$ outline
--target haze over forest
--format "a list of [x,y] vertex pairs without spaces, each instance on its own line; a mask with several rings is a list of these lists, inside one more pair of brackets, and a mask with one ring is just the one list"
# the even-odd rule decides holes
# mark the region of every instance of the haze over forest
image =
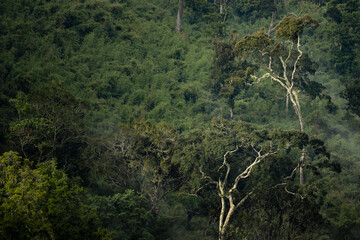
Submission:
[[0,0],[0,239],[16,239],[187,240],[239,239],[256,240],[298,239],[305,240],[360,240],[360,0],[83,0]]

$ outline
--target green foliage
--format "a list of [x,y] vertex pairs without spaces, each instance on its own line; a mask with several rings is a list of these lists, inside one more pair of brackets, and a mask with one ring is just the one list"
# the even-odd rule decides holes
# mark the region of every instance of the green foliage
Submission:
[[145,240],[155,239],[154,234],[158,228],[156,221],[149,211],[145,208],[146,204],[146,198],[140,195],[135,194],[133,190],[126,190],[123,194],[119,193],[109,197],[101,196],[96,196],[91,199],[91,207],[95,209],[99,220],[103,229],[108,229],[110,232],[111,239],[141,239]]
[[225,17],[223,14],[217,13],[212,13],[205,15],[205,19],[210,26],[210,29],[207,30],[207,33],[211,36],[221,36],[225,35]]
[[358,46],[360,41],[359,28],[360,24],[359,19],[359,2],[354,0],[349,0],[347,1],[330,1],[327,9],[326,16],[332,20],[329,25],[329,33],[331,34],[333,41],[333,47],[330,49],[331,53],[331,62],[337,72],[344,74],[348,74],[352,77],[357,77],[360,69],[359,62]]
[[[17,185],[4,185],[1,178],[1,238],[27,239],[33,238],[78,239],[216,239],[219,202],[214,186],[207,185],[197,192],[198,196],[190,195],[204,184],[199,167],[215,178],[224,173],[219,169],[224,153],[242,142],[247,144],[227,159],[233,166],[230,179],[250,163],[254,156],[251,144],[265,151],[271,142],[283,150],[254,169],[251,178],[241,183],[234,197],[239,198],[250,189],[254,190],[253,196],[232,220],[228,238],[272,239],[358,239],[358,212],[359,132],[357,81],[359,70],[359,0],[336,1],[320,0],[302,1],[245,0],[229,1],[223,14],[219,14],[219,0],[185,0],[182,34],[175,31],[177,1],[133,0],[32,1],[16,0],[2,0],[0,5],[0,152],[15,150],[23,155],[5,153],[0,159],[7,159],[1,170],[12,174]],[[272,55],[273,70],[283,77],[280,56],[287,60],[288,79],[292,73],[297,55],[295,43],[300,34],[303,54],[297,65],[294,87],[305,93],[299,95],[307,134],[297,134],[296,114],[287,110],[285,91],[269,80],[251,87],[253,74],[262,75]],[[303,145],[307,148],[306,171],[307,186],[299,189],[294,183],[297,177],[285,181],[288,190],[303,195],[305,199],[287,193],[282,185],[272,188],[293,170]],[[84,207],[80,201],[81,191],[60,169],[80,181],[94,210]],[[272,21],[279,22],[274,38]],[[231,122],[224,120],[229,114],[229,107]],[[345,112],[346,107],[355,114]],[[5,188],[10,195],[4,195]]]
[[305,27],[318,27],[319,23],[308,15],[304,15],[303,17],[294,18],[290,17],[286,17],[283,19],[281,21],[276,27],[275,37],[282,38],[295,42],[296,42],[298,38],[301,34],[303,31]]
[[278,147],[289,151],[293,148],[301,148],[305,145],[309,145],[309,139],[307,135],[296,131],[285,131],[279,130],[275,131],[257,130],[253,128],[248,124],[243,122],[230,122],[224,119],[213,119],[211,127],[201,132],[194,132],[186,139],[182,139],[183,146],[177,150],[173,163],[180,164],[179,169],[181,173],[189,178],[190,188],[197,189],[204,180],[199,169],[207,173],[215,179],[217,179],[218,172],[217,172],[223,161],[223,154],[227,151],[233,150],[238,146],[242,149],[231,155],[230,162],[235,170],[234,175],[245,169],[250,163],[256,154],[252,148],[261,149],[265,152],[270,148],[274,148]]
[[261,29],[261,30],[253,34],[248,35],[236,43],[235,48],[236,53],[241,56],[246,56],[252,53],[261,50],[259,51],[263,51],[265,50],[270,46],[274,44],[274,40],[270,38],[270,36],[269,35],[265,33],[263,29]]
[[[271,155],[255,166],[249,178],[241,180],[233,196],[237,201],[250,191],[254,194],[244,207],[240,207],[228,235],[229,238],[244,238],[257,239],[261,236],[269,236],[269,239],[283,239],[282,236],[288,236],[311,239],[316,236],[327,236],[328,230],[326,222],[319,213],[321,205],[312,198],[311,191],[307,192],[300,189],[289,180],[289,176],[298,162],[293,161],[304,146],[312,145],[316,155],[326,152],[321,141],[309,138],[306,134],[295,131],[278,131],[257,130],[243,122],[230,122],[223,119],[214,119],[211,128],[201,132],[194,132],[186,139],[182,140],[183,145],[178,151],[174,163],[180,163],[179,170],[187,179],[182,191],[189,191],[194,193],[198,196],[200,205],[196,209],[206,216],[216,220],[219,214],[218,195],[212,181],[216,181],[225,175],[225,171],[222,166],[225,151],[232,150],[239,146],[239,150],[227,156],[227,162],[231,166],[226,187],[231,188],[235,177],[248,167],[254,160],[257,155],[253,148],[258,149],[263,153],[276,148],[281,149],[279,153]],[[313,229],[313,220],[318,223],[318,232]],[[302,199],[300,194],[306,194],[306,198]],[[259,227],[259,222],[264,224]],[[307,164],[311,166],[312,162]]]
[[[318,65],[310,59],[308,55],[301,52],[301,56],[298,60],[299,53],[298,50],[295,50],[294,44],[287,41],[276,41],[263,30],[265,29],[260,29],[260,31],[245,36],[236,43],[233,50],[235,54],[249,65],[255,66],[259,69],[267,72],[269,71],[285,81],[285,78],[294,80],[294,85],[312,97],[313,99],[318,96],[322,96],[321,92],[325,89],[323,85],[309,78],[309,74],[314,75]],[[276,27],[276,37],[284,38],[293,42],[299,40],[300,42],[300,35],[305,27],[312,26],[318,26],[318,22],[314,20],[308,15],[304,15],[303,17],[296,18],[284,17]],[[252,69],[250,68],[250,74],[252,74]],[[251,82],[249,77],[247,83]],[[258,74],[262,74],[261,70]]]
[[91,187],[92,191],[102,194],[110,193],[115,194],[126,189],[133,189],[147,197],[149,201],[148,203],[152,211],[156,212],[161,201],[172,187],[176,187],[180,179],[172,163],[172,161],[178,136],[174,129],[163,123],[154,125],[145,120],[134,123],[131,127],[122,125],[119,125],[117,129],[107,135],[95,136],[97,135],[89,136],[88,141],[88,146],[83,152],[83,158],[86,158],[90,168],[89,178],[95,184]]
[[[234,222],[229,233],[229,238],[238,238],[257,239],[261,238],[268,239],[331,239],[329,235],[330,230],[328,224],[319,213],[321,205],[315,203],[312,198],[310,201],[308,198],[302,199],[298,196],[287,193],[282,185],[273,188],[265,189],[251,198],[251,204],[244,205],[244,210],[234,217]],[[293,188],[286,187],[292,190],[297,188]],[[275,165],[277,168],[282,166]]]
[[356,114],[359,116],[360,116],[360,93],[359,95],[360,89],[360,79],[358,78],[357,78],[353,80],[353,81],[346,85],[346,89],[342,92],[342,97],[343,97],[348,101],[347,104],[347,109]]
[[253,68],[248,64],[240,59],[236,58],[236,55],[234,50],[236,41],[239,39],[235,31],[228,40],[224,40],[216,38],[213,41],[213,47],[215,54],[213,58],[213,67],[211,73],[211,77],[213,92],[218,94],[221,96],[226,98],[230,109],[234,109],[234,98],[246,87],[245,83],[250,77],[253,72]]
[[254,21],[256,19],[262,17],[267,17],[277,10],[276,7],[277,1],[267,0],[263,1],[259,0],[240,0],[238,1],[234,1],[233,6],[232,6],[236,14],[237,13],[243,19],[247,21],[250,20]]
[[[85,129],[84,122],[84,112],[87,107],[85,103],[78,100],[60,84],[53,82],[46,84],[40,88],[26,95],[20,91],[16,98],[11,100],[17,110],[18,116],[17,120],[10,123],[10,130],[9,135],[13,143],[13,147],[23,154],[26,157],[34,161],[40,161],[57,157],[60,165],[64,166],[73,160],[78,153],[77,151],[82,144],[81,137],[84,133]],[[73,171],[76,170],[71,167],[67,170]]]
[[251,67],[247,67],[245,70],[241,70],[241,69],[237,71],[235,76],[230,76],[229,78],[225,79],[224,83],[221,88],[220,95],[221,95],[232,98],[238,94],[241,88],[243,88],[245,84],[246,80],[248,80],[253,72],[253,70]]
[[0,197],[1,226],[0,231],[1,237],[5,239],[26,239],[35,238],[58,239],[70,238],[75,239],[82,239],[91,236],[90,221],[92,217],[91,212],[80,202],[80,198],[82,190],[79,186],[72,184],[63,171],[56,169],[56,162],[52,160],[35,165],[27,159],[23,159],[14,152],[6,152],[0,158]]

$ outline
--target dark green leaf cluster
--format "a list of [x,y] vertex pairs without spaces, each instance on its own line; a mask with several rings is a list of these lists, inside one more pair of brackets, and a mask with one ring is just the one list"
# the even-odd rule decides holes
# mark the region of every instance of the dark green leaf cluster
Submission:
[[257,32],[256,33],[245,36],[245,37],[236,43],[234,50],[238,55],[242,56],[246,56],[254,52],[261,51],[266,51],[268,47],[272,46],[275,42],[268,34],[263,31],[265,30],[261,30]]
[[360,69],[358,62],[358,48],[360,41],[360,35],[359,28],[360,24],[359,17],[360,11],[359,13],[360,3],[356,0],[349,0],[347,1],[330,1],[325,15],[331,20],[329,27],[329,31],[334,41],[334,47],[330,48],[331,56],[331,64],[335,67],[336,71],[342,74],[347,74],[353,77],[357,77]]
[[[134,239],[151,240],[156,238],[152,234],[157,230],[151,213],[146,208],[146,198],[140,195],[135,194],[133,190],[128,189],[123,193],[118,193],[112,196],[107,197],[105,196],[96,196],[90,199],[90,205],[96,212],[100,222],[101,228],[99,229],[111,229],[112,231],[108,234],[111,239],[120,239],[129,240]],[[99,237],[105,237],[103,232],[98,232]]]
[[305,27],[318,27],[319,23],[308,15],[304,15],[303,17],[291,18],[293,17],[285,17],[276,27],[275,37],[281,38],[295,42],[296,42],[303,31]]
[[[236,216],[229,235],[229,239],[241,238],[245,237],[249,239],[254,240],[261,238],[266,239],[287,239],[285,238],[295,239],[300,235],[306,239],[327,239],[330,231],[329,224],[319,213],[321,206],[312,200],[304,199],[292,196],[285,191],[283,186],[277,186],[277,187],[265,189],[252,197],[253,204],[246,206],[243,211]],[[294,186],[287,187],[293,191],[300,190]],[[272,171],[277,169],[268,169],[266,165],[262,171]],[[258,231],[251,231],[248,229],[255,229]],[[280,165],[273,166],[280,168]],[[279,161],[278,163],[283,163]],[[293,206],[293,208],[288,206]]]
[[[330,49],[330,60],[332,65],[338,73],[344,75],[342,82],[346,85],[346,89],[342,95],[348,102],[347,109],[356,114],[359,115],[359,111],[356,109],[360,98],[356,92],[357,81],[360,71],[358,47],[360,43],[360,23],[359,18],[360,10],[359,12],[360,5],[359,1],[349,0],[347,1],[330,1],[325,15],[327,18],[332,20],[329,29],[330,34],[334,40],[334,47]],[[354,87],[354,91],[350,89]]]
[[234,7],[233,7],[235,12],[246,21],[250,20],[254,21],[257,18],[261,17],[265,17],[271,16],[272,13],[276,11],[276,9],[277,1],[269,0],[240,0],[234,2]]
[[84,113],[87,108],[85,103],[76,99],[70,92],[66,90],[62,84],[52,82],[32,91],[27,96],[23,92],[19,92],[16,98],[10,100],[17,110],[18,118],[10,123],[9,134],[10,139],[13,143],[13,147],[29,158],[35,161],[40,161],[54,157],[60,158],[63,162],[59,162],[60,166],[73,157],[73,153],[83,144],[80,136],[84,133]]
[[220,95],[232,98],[239,93],[240,90],[245,87],[245,82],[249,79],[251,75],[254,71],[251,67],[247,67],[245,70],[239,69],[241,70],[236,71],[235,75],[228,78],[224,80],[224,82],[221,88]]
[[347,108],[351,111],[359,116],[360,116],[360,78],[357,78],[353,80],[353,81],[346,85],[346,89],[342,92],[342,97],[346,99],[348,101],[347,104]]

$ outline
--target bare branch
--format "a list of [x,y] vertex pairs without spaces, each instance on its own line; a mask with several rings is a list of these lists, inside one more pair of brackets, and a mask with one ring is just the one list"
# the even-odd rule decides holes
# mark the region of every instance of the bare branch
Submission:
[[269,59],[269,63],[268,67],[271,72],[273,73],[274,72],[272,68],[272,58],[270,54]]
[[270,53],[268,52],[264,52],[260,50],[258,50],[261,54],[263,56],[269,54],[270,56]]
[[236,149],[228,151],[224,154],[224,160],[222,165],[219,169],[218,172],[223,166],[224,168],[224,164],[225,166],[227,162],[226,159],[227,155],[235,152],[239,149],[239,146],[236,146]]
[[292,74],[291,80],[293,83],[294,79],[297,66],[298,63],[303,54],[303,53],[300,49],[301,44],[300,43],[300,36],[298,32],[297,50],[299,53],[299,54],[294,64]]
[[291,46],[289,50],[287,58],[286,57],[285,63],[290,59],[292,52],[294,44],[292,41],[287,41],[285,42],[290,43],[290,47]]
[[275,188],[279,186],[285,186],[284,189],[287,193],[295,196],[299,196],[301,199],[305,199],[307,197],[302,195],[301,194],[292,192],[287,189],[288,185],[288,183],[280,183],[270,188]]
[[261,150],[258,151],[252,146],[253,149],[258,155],[252,163],[241,173],[237,176],[232,187],[229,191],[229,193],[233,192],[237,187],[238,183],[240,180],[241,179],[247,178],[249,177],[254,166],[261,162],[264,159],[269,155],[277,153],[280,150],[278,149],[275,151],[270,151],[265,154],[261,155]]
[[281,80],[281,79],[274,76],[269,73],[266,73],[261,77],[260,78],[254,75],[250,75],[252,76],[250,77],[256,80],[256,82],[249,83],[245,83],[250,86],[260,83],[263,79],[268,78],[272,79],[272,80],[277,82],[283,87],[286,89],[288,89],[288,86],[285,85]]
[[227,155],[235,152],[240,148],[237,146],[236,145],[236,149],[229,151],[227,151],[224,155],[224,160],[222,165],[219,169],[218,171],[225,166],[227,167],[227,169],[225,177],[223,182],[221,185],[221,178],[220,180],[221,175],[219,178],[219,185],[220,183],[222,188],[223,187],[226,185],[227,181],[230,171],[231,168],[229,163],[226,160]]
[[218,185],[218,182],[214,181],[211,177],[207,175],[202,171],[201,167],[200,166],[199,170],[202,175],[202,179],[208,179],[210,182],[211,183]]
[[297,14],[293,12],[288,13],[286,16],[288,16],[292,15],[296,17],[297,19],[304,11],[304,9],[302,9],[299,14]]
[[261,77],[260,78],[254,75],[250,75],[251,77],[252,78],[256,80],[256,82],[249,83],[245,83],[249,86],[250,86],[260,83],[263,79],[267,78],[271,78],[271,77],[270,73],[266,73]]
[[209,182],[205,184],[200,187],[196,190],[194,194],[190,194],[193,195],[197,196],[198,192],[200,191],[205,187],[211,184],[213,184],[217,185],[219,183],[215,182]]
[[254,192],[250,192],[244,197],[236,204],[235,209],[236,209],[243,204],[244,204],[244,203],[253,193]]
[[293,169],[292,173],[287,177],[284,178],[286,179],[291,179],[295,173],[296,171],[300,166],[300,161],[297,166]]
[[268,30],[268,34],[269,36],[277,29],[273,26],[274,24],[275,12],[272,12],[271,22]]

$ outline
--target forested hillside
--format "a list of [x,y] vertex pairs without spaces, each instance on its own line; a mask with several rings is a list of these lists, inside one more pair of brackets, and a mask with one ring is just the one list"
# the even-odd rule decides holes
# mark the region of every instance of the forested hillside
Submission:
[[0,239],[152,239],[163,240],[220,239],[334,239],[345,240],[360,239],[360,0],[67,0],[1,0],[0,8]]

